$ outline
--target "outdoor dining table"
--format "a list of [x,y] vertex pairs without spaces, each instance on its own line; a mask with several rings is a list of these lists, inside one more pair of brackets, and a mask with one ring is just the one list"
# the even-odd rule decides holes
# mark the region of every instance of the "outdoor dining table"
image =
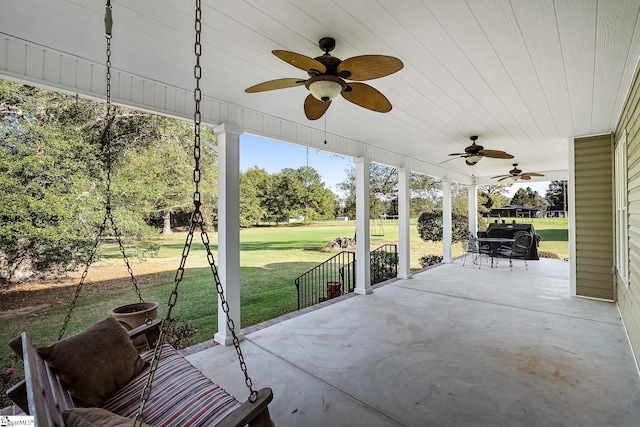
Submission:
[[491,258],[491,269],[494,265],[493,258],[498,256],[498,251],[503,244],[511,244],[516,240],[512,238],[500,237],[478,237],[477,239],[479,243],[488,243],[489,247],[489,255]]

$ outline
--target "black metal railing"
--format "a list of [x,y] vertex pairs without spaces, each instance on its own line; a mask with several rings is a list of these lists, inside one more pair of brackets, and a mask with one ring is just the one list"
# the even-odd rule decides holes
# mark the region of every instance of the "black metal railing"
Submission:
[[347,293],[352,292],[355,286],[355,253],[350,251],[342,251],[326,261],[303,274],[295,279],[295,283],[298,296],[298,310]]
[[397,245],[393,244],[386,244],[370,252],[370,284],[372,285],[397,277],[398,273],[398,260]]

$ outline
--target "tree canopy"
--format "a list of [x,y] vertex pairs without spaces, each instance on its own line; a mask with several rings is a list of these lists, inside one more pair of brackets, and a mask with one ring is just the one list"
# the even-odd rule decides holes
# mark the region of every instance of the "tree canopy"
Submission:
[[[398,186],[398,176],[396,168],[376,163],[370,163],[370,208],[371,216],[375,218],[383,214],[398,215],[398,202],[397,198]],[[423,174],[411,172],[409,176],[410,198],[410,216],[416,218],[422,213],[442,206],[442,186],[440,180]],[[346,195],[344,202],[343,212],[346,216],[355,217],[356,183],[356,171],[354,167],[346,170],[346,179],[337,185]],[[467,212],[467,188],[454,182],[452,186],[452,210],[462,212]]]
[[529,187],[518,189],[514,195],[511,200],[511,204],[516,205],[520,205],[528,208],[535,209],[539,209],[545,212],[548,202],[544,198],[540,196],[538,192]]
[[551,181],[547,189],[545,197],[549,203],[550,206],[554,206],[566,208],[566,199],[567,181]]
[[505,206],[509,204],[510,200],[507,195],[508,191],[508,186],[503,184],[494,184],[490,185],[485,185],[479,186],[478,199],[478,206],[479,212],[485,214],[489,213],[491,209]]
[[[106,180],[105,163],[107,154],[112,158],[112,214],[119,230],[125,236],[136,239],[153,232],[148,224],[152,218],[177,210],[193,210],[189,202],[192,197],[192,128],[189,123],[123,108],[116,109],[115,115],[107,115],[104,103],[0,80],[0,189],[4,202],[0,207],[0,278],[5,284],[19,274],[27,275],[53,268],[64,269],[84,260],[88,247],[94,240],[105,213]],[[201,165],[203,197],[211,217],[215,213],[216,163],[215,136],[205,130]]]
[[263,221],[286,222],[291,218],[302,218],[306,222],[322,219],[333,219],[335,215],[335,196],[323,183],[319,174],[314,168],[304,166],[296,169],[286,168],[275,174],[270,175],[265,171],[256,167],[248,170],[240,175],[240,220],[242,225],[246,226]]

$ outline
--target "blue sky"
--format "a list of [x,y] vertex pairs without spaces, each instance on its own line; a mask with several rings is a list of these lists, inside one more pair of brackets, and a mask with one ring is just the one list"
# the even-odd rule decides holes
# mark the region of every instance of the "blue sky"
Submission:
[[315,169],[320,175],[327,188],[331,189],[334,193],[338,193],[337,184],[345,180],[346,176],[345,170],[354,165],[352,159],[304,147],[261,138],[255,136],[243,134],[240,138],[240,168],[243,172],[255,166],[264,169],[271,174],[279,172],[286,167],[295,169],[307,165]]
[[[297,168],[308,165],[318,171],[326,187],[330,189],[335,193],[340,193],[336,185],[346,179],[346,170],[354,165],[352,158],[344,157],[313,149],[266,139],[251,135],[243,134],[240,138],[240,170],[244,171],[255,166],[264,169],[271,174],[276,173],[285,168]],[[519,188],[529,186],[544,197],[549,182],[535,182],[534,183],[516,184],[512,185],[509,193],[511,197]]]

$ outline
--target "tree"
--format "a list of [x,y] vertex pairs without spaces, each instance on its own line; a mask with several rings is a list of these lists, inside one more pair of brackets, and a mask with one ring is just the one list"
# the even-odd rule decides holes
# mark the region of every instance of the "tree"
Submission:
[[518,189],[511,200],[511,204],[516,205],[520,205],[532,209],[539,209],[543,211],[546,210],[547,205],[547,201],[539,195],[537,191],[533,190],[531,187],[527,187]]
[[4,196],[0,208],[0,280],[5,286],[19,271],[28,276],[37,271],[56,266],[63,270],[71,263],[80,259],[91,242],[91,236],[88,228],[96,219],[95,213],[102,201],[95,194],[94,179],[101,176],[96,147],[88,144],[76,127],[68,126],[56,116],[51,116],[41,104],[48,99],[58,102],[64,95],[41,92],[33,88],[0,81],[0,108],[3,120],[0,125],[0,193]]
[[509,204],[509,199],[507,195],[508,191],[508,186],[503,184],[494,184],[490,185],[485,185],[479,186],[478,203],[479,212],[486,214],[490,213],[491,209],[505,206]]
[[566,196],[567,185],[567,181],[551,181],[546,191],[545,199],[548,201],[550,206],[558,206],[562,207],[565,212],[567,211]]
[[[190,212],[194,209],[193,196],[195,185],[193,181],[193,127],[185,122],[159,117],[155,125],[160,131],[148,142],[125,148],[122,158],[114,174],[114,182],[115,204],[136,212],[147,221],[159,215],[163,220],[162,235],[171,234],[171,215],[180,212]],[[200,179],[199,189],[202,203],[201,207],[205,219],[211,220],[217,210],[217,196],[216,137],[208,128],[201,128]]]
[[410,173],[410,216],[414,218],[418,217],[420,213],[431,210],[438,207],[441,203],[441,189],[442,189],[440,181],[432,177],[416,173]]
[[[397,195],[397,172],[395,168],[375,163],[370,163],[369,172],[369,186],[370,210],[372,215],[376,217],[385,213],[385,203],[391,204],[391,200]],[[346,194],[344,212],[348,217],[355,217],[356,213],[356,167],[351,167],[345,171],[346,175],[346,179],[337,185],[339,189]]]
[[257,225],[259,221],[266,219],[267,213],[265,206],[265,199],[271,188],[274,178],[263,169],[255,167],[248,170],[240,175],[240,225],[246,227],[254,224]]
[[452,183],[451,188],[451,200],[452,212],[462,215],[468,216],[468,191],[467,187],[461,184],[457,183]]
[[[397,215],[398,174],[395,168],[374,163],[370,164],[370,210],[373,218],[384,213]],[[428,211],[442,207],[442,189],[441,180],[422,174],[411,172],[409,176],[410,198],[410,216],[415,218],[422,212]],[[355,217],[355,168],[346,170],[347,176],[345,180],[337,185],[347,195],[345,202],[345,212],[347,216]],[[465,214],[468,210],[467,196],[468,192],[465,186],[453,182],[451,189],[452,197],[452,210]]]
[[[178,209],[191,210],[193,190],[192,126],[184,122],[124,108],[113,109],[111,114],[106,114],[105,104],[0,80],[0,189],[4,202],[0,208],[0,262],[1,280],[8,282],[20,268],[28,275],[55,267],[62,270],[86,259],[86,248],[95,238],[105,214],[106,179],[105,162],[111,160],[112,215],[121,234],[139,238],[154,231],[146,223],[156,215],[168,217],[170,212]],[[201,134],[201,196],[205,218],[214,216],[216,209],[216,154],[215,137],[209,129],[203,128]]]
[[267,215],[277,222],[286,221],[290,218],[304,217],[306,222],[318,219],[328,219],[334,217],[335,196],[331,191],[325,188],[317,171],[310,167],[305,166],[297,169],[287,168],[273,176],[273,180],[268,192],[265,196],[263,206],[267,210]]

